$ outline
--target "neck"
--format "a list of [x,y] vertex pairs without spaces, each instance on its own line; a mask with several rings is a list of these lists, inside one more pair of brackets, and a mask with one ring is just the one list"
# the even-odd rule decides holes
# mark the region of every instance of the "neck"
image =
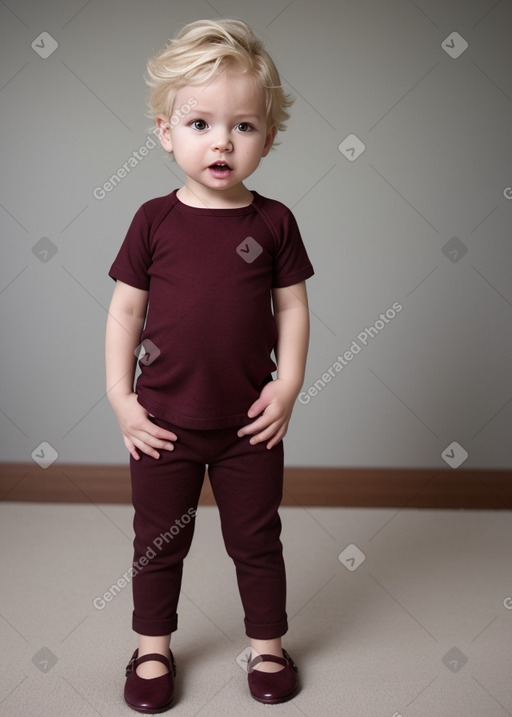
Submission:
[[181,202],[190,206],[210,209],[217,208],[221,209],[230,208],[239,208],[247,206],[251,204],[253,200],[253,195],[243,184],[224,190],[216,190],[205,187],[203,185],[193,186],[188,182],[177,191],[177,196]]

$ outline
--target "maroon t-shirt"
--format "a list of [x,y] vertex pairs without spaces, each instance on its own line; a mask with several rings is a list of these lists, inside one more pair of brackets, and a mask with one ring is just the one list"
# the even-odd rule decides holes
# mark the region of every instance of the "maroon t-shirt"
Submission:
[[148,312],[140,341],[148,353],[139,360],[141,370],[136,387],[139,403],[155,416],[185,428],[200,429],[224,428],[248,423],[247,411],[276,367],[271,357],[277,335],[271,300],[271,289],[293,285],[310,277],[314,273],[293,214],[282,204],[253,192],[253,202],[249,206],[233,209],[211,209],[191,207],[178,200],[175,189],[171,194],[148,201],[137,211],[109,274],[112,278],[149,292]]

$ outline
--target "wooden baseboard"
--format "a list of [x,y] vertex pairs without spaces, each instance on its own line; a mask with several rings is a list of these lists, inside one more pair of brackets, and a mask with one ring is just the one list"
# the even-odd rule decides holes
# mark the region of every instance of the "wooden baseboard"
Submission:
[[[370,507],[395,507],[451,509],[512,509],[512,471],[486,470],[469,470],[341,468],[285,468],[283,506]],[[107,465],[55,464],[44,470],[34,463],[0,463],[0,501],[46,502],[57,503],[130,503],[130,479],[128,466]],[[205,505],[214,504],[213,491],[206,477],[199,503]]]

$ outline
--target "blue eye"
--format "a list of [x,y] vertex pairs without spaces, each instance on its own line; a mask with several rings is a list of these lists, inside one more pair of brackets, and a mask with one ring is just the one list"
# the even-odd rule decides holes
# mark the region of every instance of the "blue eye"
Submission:
[[194,128],[194,129],[198,131],[202,131],[206,129],[207,128],[207,124],[204,120],[200,119],[197,119],[190,123],[190,126]]
[[237,125],[239,131],[244,133],[252,130],[252,126],[248,123],[246,122],[242,122]]

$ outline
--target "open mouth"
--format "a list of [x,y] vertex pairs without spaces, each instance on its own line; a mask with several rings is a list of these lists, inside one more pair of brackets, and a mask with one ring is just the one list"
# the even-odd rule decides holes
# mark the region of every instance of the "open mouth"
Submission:
[[231,168],[227,163],[223,162],[222,162],[211,164],[209,168],[214,170],[219,171],[231,170]]
[[218,162],[211,164],[208,168],[212,177],[216,179],[224,179],[229,177],[232,170],[228,164],[224,162]]

